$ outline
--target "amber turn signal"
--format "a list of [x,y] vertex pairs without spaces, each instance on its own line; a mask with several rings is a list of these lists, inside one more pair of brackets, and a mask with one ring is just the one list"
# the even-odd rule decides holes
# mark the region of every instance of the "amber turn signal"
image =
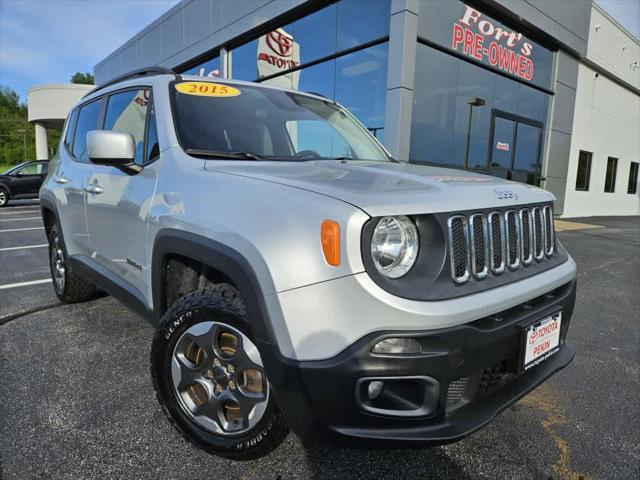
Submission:
[[321,225],[321,242],[324,256],[328,264],[334,266],[340,266],[340,228],[337,222],[330,220],[324,220]]

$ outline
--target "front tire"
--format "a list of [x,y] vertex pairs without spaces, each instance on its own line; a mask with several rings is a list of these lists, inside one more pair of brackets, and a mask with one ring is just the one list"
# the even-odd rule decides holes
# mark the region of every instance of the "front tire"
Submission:
[[1,187],[0,188],[0,208],[6,207],[10,199],[10,196],[7,190]]
[[278,446],[287,436],[288,428],[271,392],[259,352],[255,345],[247,322],[245,308],[238,291],[230,285],[220,284],[184,296],[163,316],[161,324],[154,337],[151,354],[151,371],[158,400],[171,423],[188,440],[206,452],[235,460],[250,460],[266,455]]
[[54,290],[59,300],[63,303],[77,303],[89,300],[94,296],[96,288],[94,284],[85,280],[71,270],[67,260],[68,258],[66,248],[58,225],[54,224],[51,229],[49,236],[49,261],[50,269]]

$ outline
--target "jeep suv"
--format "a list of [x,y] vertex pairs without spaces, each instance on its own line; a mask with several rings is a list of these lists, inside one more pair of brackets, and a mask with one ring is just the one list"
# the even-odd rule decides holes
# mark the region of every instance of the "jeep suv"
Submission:
[[70,113],[60,146],[39,197],[50,246],[50,267],[56,294],[63,303],[89,300],[98,286],[150,320],[157,328],[151,349],[151,374],[160,404],[172,424],[191,442],[209,452],[235,459],[256,458],[274,449],[292,429],[303,441],[362,446],[423,446],[456,441],[486,425],[499,413],[572,361],[575,350],[565,341],[575,299],[576,265],[554,235],[553,195],[541,189],[479,174],[396,161],[346,109],[324,97],[246,82],[183,76],[164,69],[148,69],[115,79],[89,93]]

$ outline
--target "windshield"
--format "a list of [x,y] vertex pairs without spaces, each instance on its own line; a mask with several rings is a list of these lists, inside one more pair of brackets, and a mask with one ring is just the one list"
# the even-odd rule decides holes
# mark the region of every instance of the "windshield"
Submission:
[[298,161],[325,159],[341,159],[390,161],[385,152],[366,130],[346,111],[332,102],[290,92],[238,84],[229,85],[198,81],[177,83],[171,86],[176,127],[179,140],[183,149],[194,156],[200,154],[215,158],[217,152],[221,158],[258,159]]

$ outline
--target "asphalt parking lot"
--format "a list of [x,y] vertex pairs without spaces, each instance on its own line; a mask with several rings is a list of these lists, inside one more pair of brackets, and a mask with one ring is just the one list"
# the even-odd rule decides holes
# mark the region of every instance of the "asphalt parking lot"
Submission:
[[593,218],[585,220],[599,228],[561,231],[558,236],[577,262],[579,270],[578,298],[569,336],[577,351],[575,362],[499,417],[490,426],[458,443],[442,447],[413,450],[348,450],[316,447],[305,450],[293,435],[270,456],[256,461],[236,463],[205,454],[184,441],[166,422],[156,401],[149,375],[148,357],[153,332],[151,326],[106,295],[83,305],[58,306],[48,276],[46,241],[37,204],[26,202],[0,211],[0,479],[47,478],[267,478],[515,478],[519,479],[640,478],[640,218]]

